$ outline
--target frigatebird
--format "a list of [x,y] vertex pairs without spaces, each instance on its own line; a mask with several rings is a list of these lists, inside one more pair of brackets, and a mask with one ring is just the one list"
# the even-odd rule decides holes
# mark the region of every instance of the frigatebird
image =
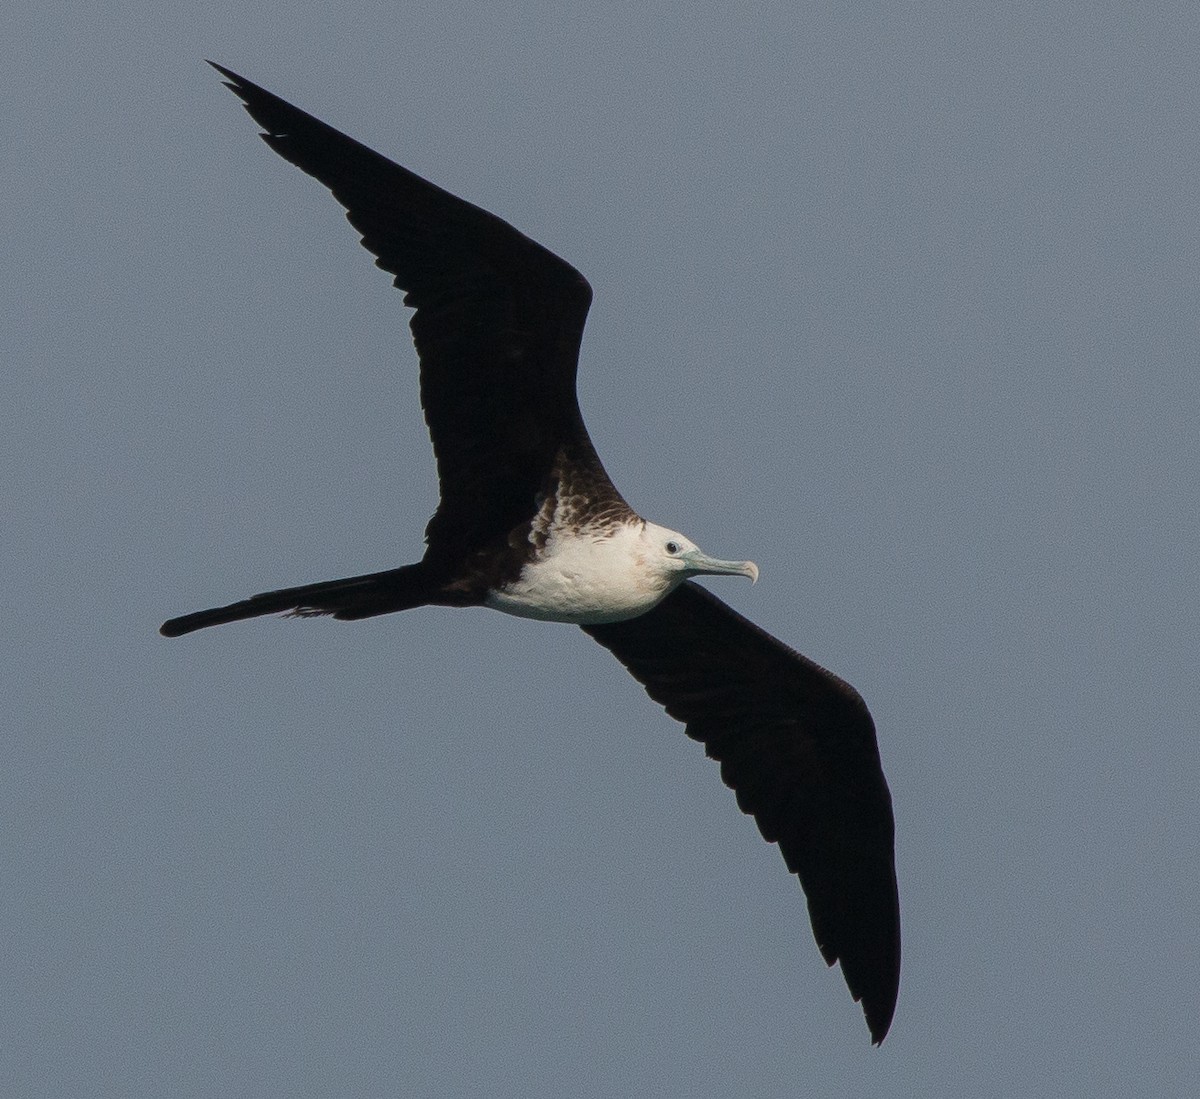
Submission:
[[210,626],[277,612],[352,620],[424,606],[488,606],[517,616],[577,624],[614,655],[721,768],[721,777],[803,885],[816,943],[829,966],[839,961],[850,992],[862,1005],[874,1044],[889,1031],[899,990],[900,938],[892,807],[870,714],[860,695],[841,679],[756,626],[689,578],[704,574],[759,575],[754,563],[710,558],[685,536],[640,518],[612,485],[589,438],[577,402],[575,383],[580,342],[593,291],[579,271],[496,216],[443,190],[223,66],[215,65],[276,152],[330,189],[376,262],[404,293],[420,367],[420,394],[437,464],[441,500],[425,531],[425,555],[416,563],[365,575],[277,590],[169,620],[160,631],[171,638]]

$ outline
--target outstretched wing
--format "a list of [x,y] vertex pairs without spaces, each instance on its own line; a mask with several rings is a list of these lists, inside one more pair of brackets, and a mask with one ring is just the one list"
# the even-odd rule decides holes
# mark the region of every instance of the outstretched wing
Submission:
[[592,465],[601,483],[608,482],[583,425],[574,391],[578,352],[592,291],[576,269],[497,217],[446,192],[228,69],[214,65],[265,132],[262,137],[273,150],[330,188],[380,267],[392,274],[414,312],[411,325],[421,365],[421,397],[437,461],[442,500],[426,531],[431,554],[468,552],[534,515],[536,498],[560,448],[567,447],[575,461]]
[[874,1043],[881,1043],[890,1025],[899,989],[900,932],[891,799],[881,767],[873,721],[861,697],[847,684],[754,625],[704,589],[688,581],[646,615],[617,623],[582,627],[613,654],[719,763],[723,780],[735,791],[740,809],[754,817],[765,839],[778,843],[789,869],[797,874],[805,892],[816,941],[828,965],[839,961],[854,1000],[861,1001]]

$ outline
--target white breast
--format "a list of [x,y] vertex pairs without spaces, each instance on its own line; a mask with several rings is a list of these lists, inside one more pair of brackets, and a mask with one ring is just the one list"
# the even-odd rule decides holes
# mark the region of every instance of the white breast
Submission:
[[552,530],[539,556],[523,568],[518,580],[489,593],[486,606],[520,617],[580,624],[595,624],[633,618],[651,609],[672,589],[674,578],[648,566],[646,547],[642,537],[645,524],[639,521],[598,532]]

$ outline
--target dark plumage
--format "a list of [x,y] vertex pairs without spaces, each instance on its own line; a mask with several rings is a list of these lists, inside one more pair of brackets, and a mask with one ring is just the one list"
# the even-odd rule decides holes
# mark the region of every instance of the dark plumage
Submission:
[[[721,776],[803,884],[818,947],[829,964],[840,962],[853,998],[862,1002],[873,1041],[881,1042],[891,1023],[899,987],[900,943],[892,810],[869,711],[854,689],[743,618],[687,577],[705,573],[758,574],[753,564],[709,559],[681,536],[638,518],[608,479],[584,426],[575,395],[576,362],[592,289],[574,268],[491,214],[449,194],[227,69],[215,65],[261,127],[271,148],[331,189],[376,260],[404,293],[420,363],[421,398],[437,461],[441,501],[426,530],[427,551],[420,562],[377,573],[280,590],[170,620],[161,629],[167,637],[267,613],[327,614],[349,620],[426,605],[487,605],[526,616],[576,622],[612,653],[721,765]],[[592,590],[576,591],[578,561]]]
[[722,779],[736,792],[739,808],[754,817],[765,839],[778,843],[788,867],[802,882],[817,943],[828,965],[839,961],[853,998],[862,1003],[873,1039],[881,1042],[890,1025],[898,993],[900,942],[898,896],[893,857],[893,816],[870,713],[856,690],[747,620],[701,586],[688,581],[652,610],[636,619],[582,628],[611,651],[647,690],[721,766]]

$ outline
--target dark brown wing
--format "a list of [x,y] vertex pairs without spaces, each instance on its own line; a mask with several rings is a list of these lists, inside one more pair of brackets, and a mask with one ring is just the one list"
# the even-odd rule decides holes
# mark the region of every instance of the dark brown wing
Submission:
[[801,878],[818,947],[829,965],[839,960],[853,999],[861,1001],[874,1043],[880,1043],[889,1028],[897,999],[900,963],[900,933],[891,800],[881,766],[873,722],[860,696],[849,685],[755,626],[701,587],[688,582],[646,615],[619,623],[582,627],[617,658],[721,765],[722,780],[735,791],[740,808],[755,818],[765,839],[778,843],[789,869]]
[[587,282],[574,268],[497,217],[442,190],[228,69],[214,65],[265,132],[262,137],[273,150],[330,188],[379,266],[391,274],[415,313],[410,321],[421,364],[421,397],[438,465],[441,502],[426,531],[431,554],[463,555],[531,517],[535,498],[561,446],[604,484],[608,484],[580,417],[575,390],[578,351],[592,292]]

